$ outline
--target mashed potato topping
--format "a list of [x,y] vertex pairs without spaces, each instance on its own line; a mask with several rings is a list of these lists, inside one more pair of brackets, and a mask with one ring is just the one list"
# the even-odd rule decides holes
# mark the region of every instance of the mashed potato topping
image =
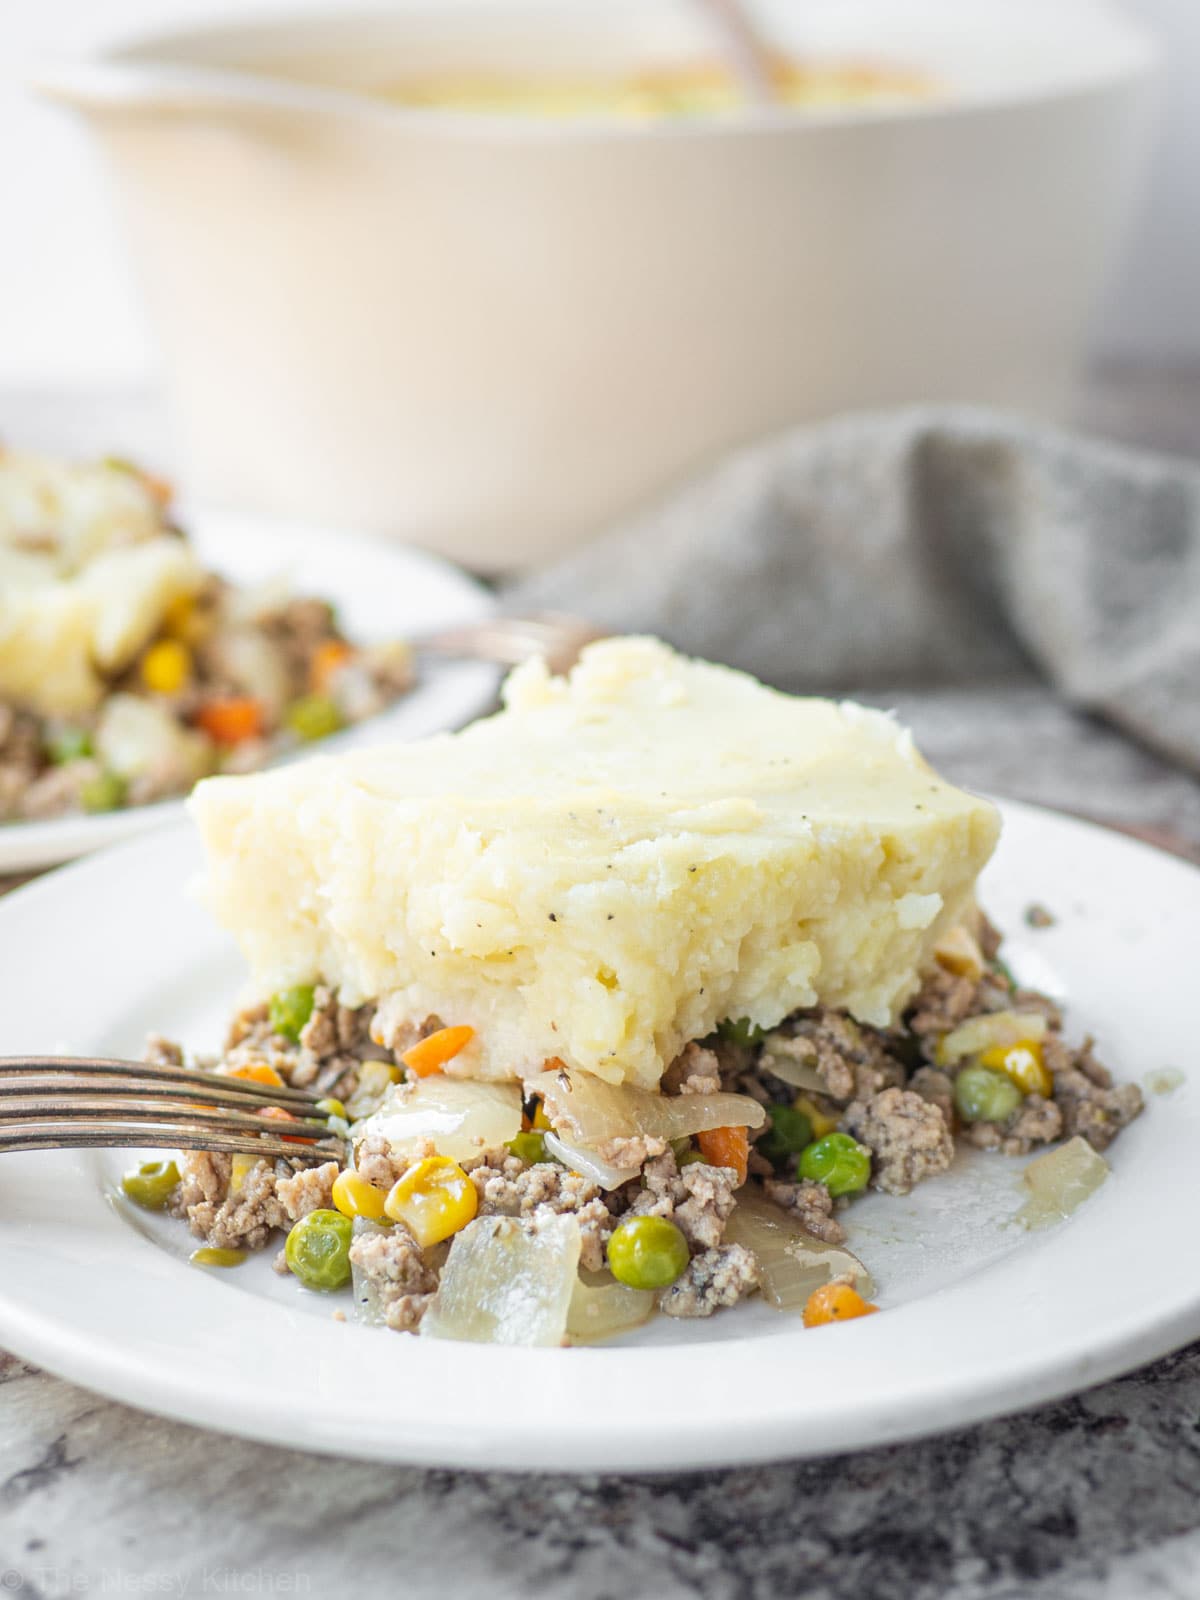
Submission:
[[651,1088],[684,1045],[732,1017],[769,1027],[801,1006],[843,1007],[865,1022],[888,1024],[913,992],[940,934],[959,920],[999,831],[993,807],[940,781],[891,717],[853,705],[783,696],[730,669],[685,659],[653,639],[620,639],[593,645],[566,679],[532,663],[510,676],[503,712],[462,732],[252,777],[205,781],[191,802],[208,853],[206,900],[242,946],[262,992],[320,978],[351,1004],[378,1000],[380,1032],[431,1016],[475,1027],[475,1040],[449,1067],[467,1076],[522,1077],[549,1058]]
[[152,481],[118,462],[71,464],[31,454],[0,452],[0,697],[47,716],[72,716],[92,710],[105,694],[105,676],[121,672],[154,634],[171,604],[199,588],[203,575],[194,555],[166,526],[164,503]]

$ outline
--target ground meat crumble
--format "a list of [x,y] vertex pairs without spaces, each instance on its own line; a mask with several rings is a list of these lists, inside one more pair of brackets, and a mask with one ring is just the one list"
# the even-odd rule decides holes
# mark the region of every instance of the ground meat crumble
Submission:
[[[965,941],[965,971],[940,966],[931,971],[897,1027],[885,1031],[822,1008],[796,1013],[763,1037],[745,1029],[687,1045],[663,1077],[664,1092],[684,1096],[734,1090],[770,1108],[795,1102],[822,1128],[834,1126],[870,1149],[872,1186],[895,1196],[950,1168],[958,1133],[968,1145],[1013,1156],[1080,1134],[1099,1152],[1143,1109],[1137,1085],[1114,1085],[1089,1039],[1074,1047],[1063,1037],[1061,1012],[1052,1000],[1017,986],[997,957],[998,935],[983,922]],[[477,1214],[515,1217],[533,1229],[553,1215],[572,1214],[581,1229],[581,1268],[592,1274],[605,1270],[609,1237],[624,1217],[653,1216],[673,1220],[687,1241],[691,1260],[681,1276],[658,1296],[659,1310],[675,1318],[704,1317],[759,1291],[760,1266],[749,1248],[725,1240],[726,1225],[738,1202],[738,1173],[700,1160],[693,1143],[636,1135],[611,1139],[596,1149],[600,1159],[632,1175],[610,1191],[554,1160],[524,1160],[504,1145],[462,1162],[477,1193]],[[378,1025],[374,1007],[344,1007],[329,987],[317,986],[309,1018],[295,1042],[273,1031],[267,1006],[250,1007],[234,1017],[221,1058],[195,1064],[227,1072],[249,1065],[271,1065],[287,1083],[346,1100],[377,1082],[387,1089],[398,1075],[404,1049],[440,1025],[438,1018]],[[339,1164],[259,1160],[196,1152],[180,1158],[181,1180],[168,1206],[208,1246],[261,1249],[311,1211],[330,1207]],[[1046,1021],[1039,1047],[1053,1084],[1052,1098],[1028,1093],[1004,1123],[961,1123],[955,1104],[955,1078],[965,1061],[947,1067],[938,1056],[942,1038],[971,1018],[1006,1010],[1034,1011]],[[360,1294],[371,1302],[376,1319],[399,1331],[415,1331],[435,1293],[447,1246],[425,1253],[404,1226],[357,1225],[350,1253]],[[752,1135],[748,1180],[815,1238],[833,1246],[845,1242],[845,1198],[834,1200],[823,1184],[797,1177],[795,1153],[780,1156],[768,1123]],[[414,1161],[437,1153],[433,1141],[418,1142],[399,1158],[381,1134],[360,1137],[354,1154],[357,1174],[380,1190],[389,1190]],[[182,1049],[167,1038],[150,1037],[144,1059],[167,1070],[188,1064]]]
[[360,1272],[363,1291],[373,1298],[383,1322],[394,1331],[415,1331],[437,1287],[437,1271],[426,1259],[415,1239],[402,1225],[391,1229],[360,1233],[353,1241],[350,1251],[351,1264]]
[[742,1245],[733,1244],[706,1249],[693,1257],[683,1275],[659,1295],[658,1308],[667,1315],[679,1318],[707,1317],[720,1308],[731,1306],[758,1289],[761,1276],[758,1261],[752,1252]]
[[828,1244],[839,1245],[845,1242],[845,1230],[833,1214],[833,1199],[823,1184],[805,1180],[796,1183],[767,1177],[763,1185],[765,1196],[783,1209],[793,1212],[800,1225],[810,1234]]
[[478,1164],[470,1167],[470,1175],[479,1197],[479,1215],[508,1215],[530,1219],[535,1225],[545,1214],[573,1214],[579,1223],[582,1245],[580,1264],[585,1270],[598,1271],[605,1267],[605,1246],[616,1222],[603,1193],[593,1182],[553,1162],[525,1163],[505,1149],[487,1151]]
[[872,1184],[893,1196],[907,1194],[921,1179],[947,1170],[954,1159],[954,1141],[941,1108],[918,1093],[892,1086],[864,1101],[856,1099],[847,1109],[842,1125],[872,1152]]

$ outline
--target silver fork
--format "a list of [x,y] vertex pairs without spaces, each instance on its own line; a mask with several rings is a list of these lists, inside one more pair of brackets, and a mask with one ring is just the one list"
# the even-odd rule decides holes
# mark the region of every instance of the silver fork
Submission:
[[544,656],[551,673],[561,674],[573,666],[583,648],[588,644],[605,636],[605,631],[581,619],[560,613],[548,612],[519,617],[494,616],[475,623],[442,629],[430,634],[413,636],[411,642],[416,651],[448,657],[479,659],[511,666],[535,656]]
[[[345,1158],[344,1141],[330,1126],[329,1116],[316,1110],[318,1094],[302,1089],[264,1085],[207,1072],[116,1059],[49,1057],[0,1057],[0,1152],[96,1147],[138,1147],[200,1150],[317,1162]],[[273,1108],[289,1113],[289,1122],[264,1113]]]

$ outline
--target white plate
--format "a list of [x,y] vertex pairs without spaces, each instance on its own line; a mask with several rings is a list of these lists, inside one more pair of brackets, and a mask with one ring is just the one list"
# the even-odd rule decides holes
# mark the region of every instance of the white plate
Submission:
[[[350,637],[367,641],[401,637],[478,619],[494,608],[490,596],[471,578],[445,561],[412,549],[375,543],[334,529],[182,506],[178,515],[204,565],[244,584],[285,573],[294,591],[332,600]],[[323,754],[357,744],[420,737],[447,727],[460,726],[485,709],[494,696],[499,672],[484,663],[461,662],[428,665],[415,689],[388,711],[321,744]],[[25,871],[65,861],[179,818],[183,801],[173,800],[117,812],[34,822],[0,823],[0,873]]]
[[[273,1276],[265,1256],[225,1274],[189,1267],[185,1231],[111,1197],[126,1155],[23,1155],[0,1160],[0,1341],[26,1359],[131,1404],[214,1428],[301,1448],[424,1464],[574,1470],[691,1468],[866,1447],[950,1427],[1061,1395],[1155,1357],[1200,1334],[1200,1270],[1194,1240],[1200,1205],[1200,1097],[1191,1079],[1168,1099],[1150,1096],[1148,1112],[1112,1148],[1113,1177],[1066,1225],[1029,1235],[1007,1221],[1019,1203],[1017,1164],[981,1154],[902,1200],[873,1195],[849,1210],[850,1236],[876,1274],[884,1315],[815,1332],[754,1302],[698,1325],[663,1320],[612,1347],[543,1351],[440,1343],[334,1321],[334,1301]],[[135,1051],[151,1027],[212,1045],[243,981],[239,958],[182,891],[198,860],[189,831],[174,828],[73,866],[0,901],[4,980],[0,1052]],[[1019,975],[1068,997],[1070,1027],[1096,1031],[1105,1056],[1126,1079],[1169,1067],[1189,1071],[1196,1045],[1195,952],[1200,945],[1200,872],[1124,838],[1027,806],[1005,805],[1005,838],[984,883],[985,904],[1011,933],[1008,954]],[[1059,915],[1055,928],[1032,932],[1021,917],[1035,898]]]

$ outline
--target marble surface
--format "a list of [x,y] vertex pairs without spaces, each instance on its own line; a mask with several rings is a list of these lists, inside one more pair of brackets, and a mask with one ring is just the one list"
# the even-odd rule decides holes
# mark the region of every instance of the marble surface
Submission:
[[[371,1594],[389,1587],[414,1597],[531,1596],[594,1600],[647,1595],[721,1600],[798,1595],[844,1600],[1068,1600],[1200,1596],[1200,1343],[1140,1372],[1056,1405],[919,1443],[820,1462],[665,1477],[557,1479],[403,1469],[327,1460],[225,1439],[109,1403],[10,1357],[0,1356],[0,1590],[36,1598],[88,1594]],[[934,759],[959,781],[1099,816],[1200,852],[1200,785],[1109,731],[1048,701],[1035,687],[997,687],[896,699]],[[1147,411],[1122,412],[1119,394],[1105,393],[1105,415],[1123,417],[1124,435],[1161,437]],[[0,395],[0,431],[13,438],[25,409]],[[1169,444],[1200,450],[1181,422]],[[1149,386],[1166,416],[1162,387]]]

